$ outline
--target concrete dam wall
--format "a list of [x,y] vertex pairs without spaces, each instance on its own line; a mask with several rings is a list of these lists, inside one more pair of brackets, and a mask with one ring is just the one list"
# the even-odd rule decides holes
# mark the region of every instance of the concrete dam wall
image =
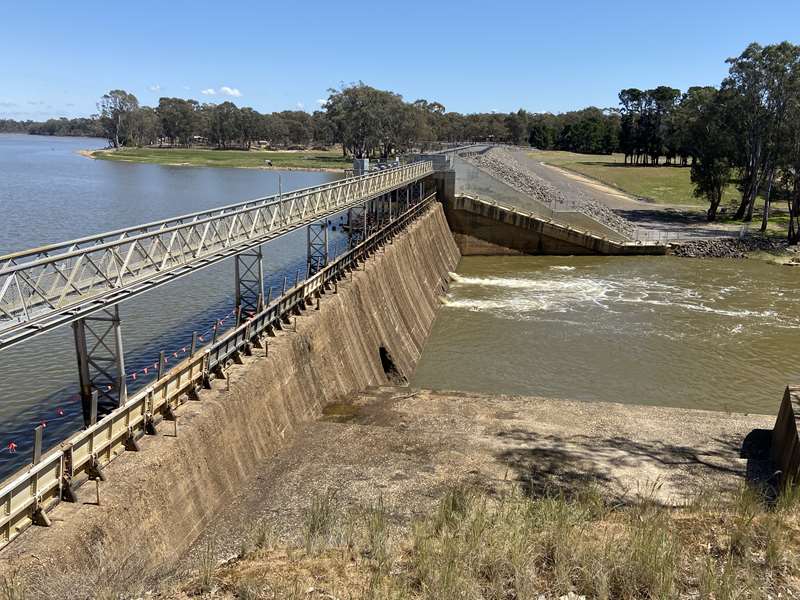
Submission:
[[587,230],[582,230],[509,207],[502,206],[467,196],[451,195],[445,203],[446,216],[456,242],[462,255],[595,255],[664,255],[668,249],[665,245],[639,242],[625,242],[609,238]]
[[456,268],[460,255],[447,224],[441,204],[434,202],[420,217],[357,270],[322,297],[318,310],[311,306],[268,342],[266,350],[259,349],[241,365],[232,367],[224,379],[215,380],[212,389],[201,393],[199,401],[186,402],[178,411],[177,425],[161,422],[158,435],[145,438],[140,451],[123,454],[104,469],[106,481],[100,485],[100,504],[96,506],[95,487],[91,482],[78,490],[78,503],[61,503],[52,512],[52,527],[34,527],[0,554],[0,577],[15,572],[34,586],[40,596],[59,594],[65,584],[90,586],[123,572],[152,571],[174,562],[225,504],[234,491],[248,485],[258,463],[271,457],[298,426],[317,417],[324,406],[366,386],[400,382],[412,372],[434,321],[440,297],[447,289],[449,272]]

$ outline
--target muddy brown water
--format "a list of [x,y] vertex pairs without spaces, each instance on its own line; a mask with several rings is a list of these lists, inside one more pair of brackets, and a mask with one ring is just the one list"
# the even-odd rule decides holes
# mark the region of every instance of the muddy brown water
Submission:
[[426,388],[540,396],[770,414],[776,414],[785,385],[800,382],[800,366],[794,358],[800,346],[800,270],[753,260],[704,260],[669,257],[469,257],[462,259],[411,383]]

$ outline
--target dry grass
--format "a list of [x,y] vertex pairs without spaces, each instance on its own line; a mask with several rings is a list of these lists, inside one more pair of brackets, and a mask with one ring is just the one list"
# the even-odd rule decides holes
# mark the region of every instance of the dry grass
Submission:
[[516,600],[571,597],[610,599],[651,599],[694,598],[720,600],[798,597],[800,544],[800,491],[795,487],[768,506],[758,492],[746,487],[731,495],[707,493],[680,507],[664,507],[655,500],[657,487],[646,489],[625,502],[609,502],[591,487],[569,496],[558,491],[531,499],[519,491],[493,494],[458,486],[447,491],[430,514],[411,523],[399,523],[383,498],[367,507],[345,508],[330,489],[311,499],[304,513],[304,528],[295,547],[284,545],[266,522],[255,523],[251,539],[242,546],[238,558],[216,565],[213,541],[209,543],[191,580],[161,590],[143,589],[144,571],[123,561],[109,570],[107,560],[98,560],[98,571],[67,590],[66,583],[50,577],[44,587],[26,586],[15,576],[0,581],[0,600],[22,600],[45,597],[72,598],[137,598],[277,600],[321,599]]
[[458,487],[445,494],[434,513],[409,525],[393,524],[383,500],[367,508],[349,511],[336,506],[335,495],[328,491],[311,501],[307,510],[303,548],[277,545],[273,537],[260,532],[246,554],[216,569],[214,590],[202,589],[209,579],[203,573],[171,597],[271,599],[311,598],[520,599],[557,598],[571,593],[592,598],[700,598],[715,599],[796,597],[798,590],[798,518],[800,507],[796,493],[782,497],[769,508],[753,490],[745,488],[732,496],[707,495],[676,509],[659,505],[648,492],[625,504],[610,504],[591,488],[570,497],[557,493],[531,499],[517,492],[498,496]]

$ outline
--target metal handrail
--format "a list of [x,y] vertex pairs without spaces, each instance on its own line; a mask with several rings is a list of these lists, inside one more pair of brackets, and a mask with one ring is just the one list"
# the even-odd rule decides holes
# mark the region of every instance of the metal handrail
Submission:
[[142,437],[157,415],[165,415],[181,404],[181,397],[195,391],[228,363],[236,353],[246,352],[249,346],[281,323],[286,316],[304,306],[315,295],[323,293],[325,287],[338,280],[418,217],[433,201],[435,194],[431,194],[354,248],[344,253],[318,272],[292,287],[262,310],[216,341],[178,364],[156,381],[130,397],[128,401],[82,431],[75,434],[44,455],[39,462],[19,471],[6,480],[0,489],[0,548],[6,545],[89,477],[95,476],[110,462],[125,451],[126,445]]

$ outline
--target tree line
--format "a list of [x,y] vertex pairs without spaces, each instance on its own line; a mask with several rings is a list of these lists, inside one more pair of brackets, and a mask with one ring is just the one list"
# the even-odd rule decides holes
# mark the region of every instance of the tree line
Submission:
[[151,145],[155,144],[188,147],[202,144],[224,149],[250,149],[256,142],[277,148],[329,147],[340,143],[344,153],[357,158],[386,157],[413,148],[424,148],[432,142],[489,141],[525,143],[529,135],[527,117],[524,111],[508,114],[485,113],[464,115],[447,111],[441,103],[421,99],[408,103],[398,94],[359,83],[332,90],[321,109],[310,113],[303,111],[285,111],[263,114],[249,107],[238,107],[232,102],[213,104],[178,98],[161,98],[157,107],[140,106],[135,96],[123,90],[113,90],[103,96],[98,104],[98,120],[110,144],[115,147]]
[[70,118],[63,117],[49,119],[45,121],[35,121],[31,120],[19,121],[11,119],[0,119],[0,133],[17,133],[37,135],[94,137],[103,137],[104,133],[98,119],[93,117]]

